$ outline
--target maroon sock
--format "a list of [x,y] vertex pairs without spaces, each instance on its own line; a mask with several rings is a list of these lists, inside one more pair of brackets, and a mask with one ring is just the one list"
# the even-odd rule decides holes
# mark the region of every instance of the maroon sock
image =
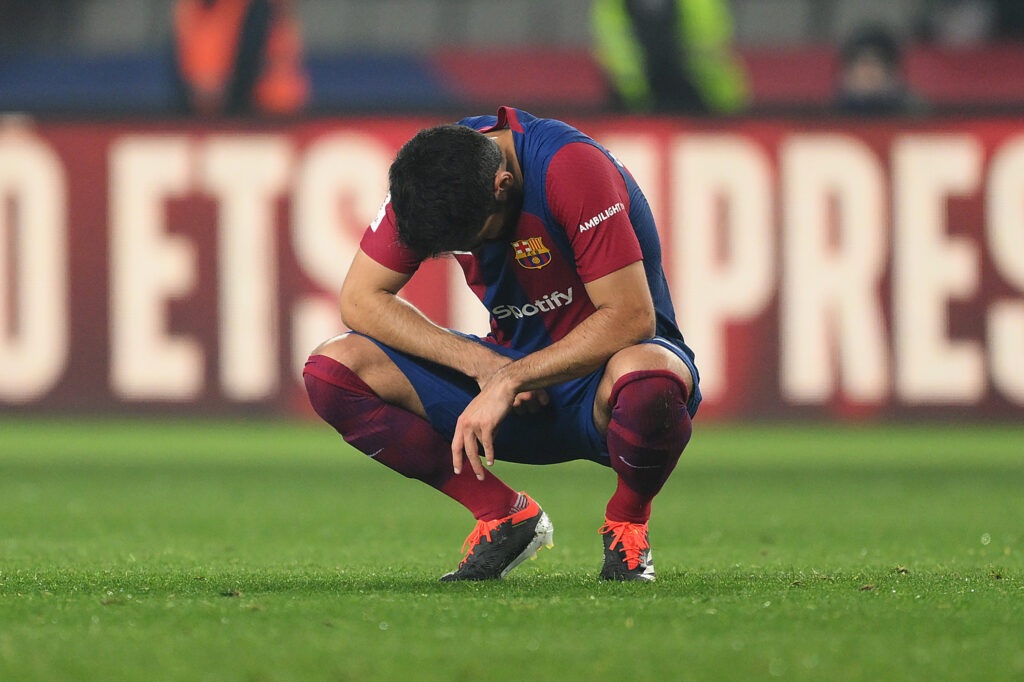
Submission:
[[318,415],[335,428],[349,444],[379,462],[405,476],[423,481],[466,506],[478,520],[493,520],[507,516],[517,499],[518,494],[486,470],[483,482],[478,480],[470,467],[466,466],[458,477],[453,473],[450,442],[435,431],[427,421],[407,411],[383,401],[353,372],[334,359],[321,355],[313,355],[308,360],[302,373],[311,404]]
[[607,444],[612,466],[618,475],[617,489],[605,509],[608,520],[644,523],[650,518],[652,500],[664,484],[677,462],[691,435],[692,424],[686,409],[687,388],[676,374],[666,370],[643,370],[625,374],[614,384],[609,402],[613,410],[607,433]]

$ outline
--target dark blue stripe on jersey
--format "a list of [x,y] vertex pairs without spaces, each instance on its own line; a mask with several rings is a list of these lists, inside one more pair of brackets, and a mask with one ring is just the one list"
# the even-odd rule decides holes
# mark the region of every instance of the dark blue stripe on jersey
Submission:
[[[626,184],[630,199],[629,217],[643,254],[645,273],[656,311],[656,336],[683,341],[683,337],[675,321],[675,314],[668,285],[662,265],[662,250],[653,215],[647,201],[640,188],[629,173],[620,164],[616,165]],[[684,344],[684,348],[692,356],[692,352]],[[614,158],[602,149],[614,163]]]
[[490,128],[497,124],[497,117],[494,115],[482,115],[484,116],[468,117],[457,122],[457,125],[463,125],[478,130]]

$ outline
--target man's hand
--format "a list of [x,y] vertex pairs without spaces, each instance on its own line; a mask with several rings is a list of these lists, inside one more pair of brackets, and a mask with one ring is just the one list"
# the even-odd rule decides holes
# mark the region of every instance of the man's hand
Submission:
[[498,426],[513,407],[518,398],[514,388],[509,382],[497,378],[484,385],[481,391],[469,404],[458,419],[452,443],[453,469],[456,475],[461,474],[464,453],[478,479],[484,480],[484,469],[481,459],[481,451],[488,466],[494,466],[494,445],[493,438]]
[[531,391],[518,392],[514,398],[513,409],[517,414],[537,414],[541,409],[549,404],[550,400],[548,393],[545,389],[535,389]]
[[[510,358],[491,350],[484,349],[484,353],[480,353],[473,376],[482,390],[498,372],[514,361]],[[535,389],[516,394],[512,407],[517,414],[535,414],[550,403],[550,399],[545,389]]]

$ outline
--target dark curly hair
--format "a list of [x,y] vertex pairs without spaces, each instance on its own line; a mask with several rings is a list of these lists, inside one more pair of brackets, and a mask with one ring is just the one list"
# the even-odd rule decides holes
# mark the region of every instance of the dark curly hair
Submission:
[[494,194],[494,178],[502,162],[502,155],[497,145],[480,132],[464,126],[448,124],[422,130],[401,148],[390,168],[389,177],[391,201],[401,242],[425,259],[447,252],[471,248],[486,219],[499,209]]

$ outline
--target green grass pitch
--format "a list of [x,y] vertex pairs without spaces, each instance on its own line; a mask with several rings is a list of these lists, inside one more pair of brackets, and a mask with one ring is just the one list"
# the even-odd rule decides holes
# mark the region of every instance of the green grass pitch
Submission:
[[441,584],[436,577],[455,566],[472,517],[444,497],[353,452],[323,424],[261,422],[48,420],[0,419],[0,680],[464,680],[491,679],[626,680],[734,680],[1024,679],[1024,428],[1005,426],[848,427],[699,425],[689,449],[655,505],[651,534],[659,577],[655,585],[601,584],[596,579],[602,553],[598,529],[613,480],[609,471],[587,462],[534,468],[498,462],[494,471],[539,500],[555,524],[555,546],[496,584]]

